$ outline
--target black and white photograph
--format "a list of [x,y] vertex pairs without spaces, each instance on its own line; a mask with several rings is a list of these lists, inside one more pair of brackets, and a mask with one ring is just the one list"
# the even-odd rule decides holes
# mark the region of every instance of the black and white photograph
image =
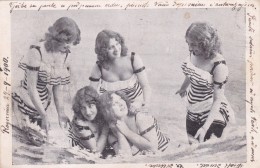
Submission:
[[47,165],[78,164],[82,165],[97,164],[128,164],[163,163],[169,166],[173,163],[235,163],[233,164],[246,163],[250,157],[249,139],[252,120],[248,120],[248,104],[247,47],[248,15],[246,6],[235,10],[229,8],[187,8],[92,9],[76,10],[12,10],[10,16],[10,66],[11,72],[10,113],[12,117],[11,126],[11,158],[13,166],[26,165]]

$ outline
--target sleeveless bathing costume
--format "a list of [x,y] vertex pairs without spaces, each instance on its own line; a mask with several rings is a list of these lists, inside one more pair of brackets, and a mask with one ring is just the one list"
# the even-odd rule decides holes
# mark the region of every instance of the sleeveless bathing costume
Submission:
[[[226,65],[226,61],[222,60],[214,62],[213,68],[210,73],[204,70],[198,68],[192,64],[189,57],[182,65],[182,69],[184,74],[189,78],[190,82],[190,86],[187,92],[187,98],[186,102],[188,111],[186,121],[186,128],[189,135],[195,136],[197,131],[205,122],[208,116],[212,106],[213,102],[214,84],[219,86],[220,88],[227,82],[228,76],[225,77],[226,80],[219,82],[214,81],[213,77],[213,73],[215,69],[218,65],[222,64]],[[214,117],[216,117],[209,129],[204,139],[209,139],[213,132],[219,138],[222,134],[223,130],[230,119],[234,119],[234,113],[227,100],[223,97],[221,104],[219,108],[219,113]]]
[[142,68],[135,70],[133,66],[135,53],[133,51],[131,54],[131,62],[134,73],[129,79],[123,81],[109,82],[106,81],[102,79],[102,69],[101,65],[98,64],[101,74],[101,78],[99,79],[97,79],[92,77],[88,78],[92,81],[99,82],[100,80],[100,87],[99,92],[102,94],[107,91],[120,91],[124,92],[131,102],[132,103],[136,101],[142,101],[143,97],[143,92],[140,84],[136,75],[137,73],[141,72],[145,69],[144,65]]
[[[48,85],[65,85],[70,83],[70,73],[68,67],[57,68],[48,64],[46,64],[43,60],[43,56],[40,46],[32,45],[30,47],[31,50],[36,50],[38,51],[41,58],[41,62],[40,66],[36,67],[33,67],[24,62],[19,62],[19,63],[18,67],[25,71],[25,75],[23,80],[21,82],[21,86],[18,87],[12,94],[12,98],[16,101],[18,102],[18,109],[24,114],[29,116],[30,122],[36,122],[38,126],[39,125],[41,124],[41,119],[40,115],[35,108],[29,96],[27,89],[27,70],[32,71],[38,71],[38,76],[37,83],[36,87],[40,97],[41,101],[44,106],[45,110],[47,110],[47,109],[50,104],[51,100],[47,86]],[[67,56],[68,56],[69,50],[67,50],[66,53],[66,57],[64,61],[64,65],[65,64]]]
[[[68,136],[70,138],[71,146],[74,147],[74,146],[78,146],[82,149],[85,148],[83,144],[81,143],[82,137],[78,137],[73,131],[73,128],[77,128],[77,130],[90,130],[92,133],[92,131],[89,126],[81,126],[77,124],[76,125],[76,121],[85,121],[79,118],[74,115],[73,119],[69,126],[68,133],[69,133]],[[102,115],[99,112],[95,118],[94,120],[90,121],[87,120],[86,123],[93,123],[97,124],[99,132],[101,133],[102,129],[105,124],[105,122]],[[82,138],[85,140],[90,139],[95,137],[93,133],[93,135],[91,134],[90,136]]]
[[[92,138],[96,138],[94,134],[93,133],[88,136],[84,137],[85,138],[79,137],[74,133],[73,128],[74,127],[75,127],[79,130],[90,130],[92,132],[90,128],[91,127],[85,126],[80,126],[75,123],[75,117],[72,121],[72,123],[70,123],[68,131],[69,142],[71,145],[71,147],[79,147],[80,149],[84,149],[90,151],[88,152],[93,152],[86,148],[82,142],[82,140],[90,140]],[[101,153],[102,157],[102,158],[106,158],[109,155],[115,155],[114,149],[107,143],[105,147]],[[102,129],[102,128],[104,125],[105,121],[101,119],[93,120],[95,121],[90,121],[96,123],[97,123],[100,134]],[[89,120],[88,122],[90,122]],[[72,124],[73,122],[73,126]]]
[[[147,133],[153,129],[157,130],[156,131],[158,143],[158,147],[157,149],[162,152],[166,150],[169,144],[170,140],[170,138],[168,138],[165,134],[161,132],[156,119],[153,116],[154,122],[150,127],[149,127],[143,131],[138,133],[138,134],[142,136]],[[129,143],[131,144],[133,154],[132,155],[134,156],[138,154],[144,152],[140,150],[135,147],[136,148],[133,148],[133,144]],[[111,146],[115,145],[118,141],[113,141],[115,142],[111,143]],[[136,115],[138,114],[135,114],[135,122],[136,120]]]

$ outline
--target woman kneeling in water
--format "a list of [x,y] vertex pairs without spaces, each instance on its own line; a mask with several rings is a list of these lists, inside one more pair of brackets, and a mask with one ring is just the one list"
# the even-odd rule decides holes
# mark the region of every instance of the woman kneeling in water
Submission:
[[99,153],[105,152],[105,148],[107,143],[107,136],[109,131],[109,127],[107,126],[105,121],[102,116],[97,107],[97,105],[99,102],[99,96],[96,90],[89,86],[80,89],[76,94],[73,105],[74,116],[69,131],[70,132],[69,137],[71,138],[72,146],[78,146],[82,149],[86,149],[92,152],[101,152]]

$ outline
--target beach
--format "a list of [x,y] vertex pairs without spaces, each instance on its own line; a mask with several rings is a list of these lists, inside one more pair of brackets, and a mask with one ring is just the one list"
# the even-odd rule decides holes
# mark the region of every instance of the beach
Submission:
[[[12,87],[18,86],[23,78],[23,71],[16,67],[27,52],[30,45],[35,43],[36,39],[41,39],[48,28],[55,20],[63,16],[71,17],[77,22],[81,31],[81,43],[72,48],[68,60],[71,64],[73,72],[70,85],[66,87],[66,96],[64,100],[66,105],[66,113],[71,119],[73,115],[71,107],[73,97],[78,89],[89,84],[89,76],[97,58],[94,51],[96,34],[104,29],[110,29],[119,32],[124,36],[129,52],[136,52],[143,60],[152,90],[150,113],[157,118],[162,131],[170,137],[171,143],[165,152],[157,155],[139,156],[127,158],[117,157],[102,159],[92,154],[77,152],[71,148],[65,131],[59,128],[56,112],[53,103],[47,111],[51,119],[51,135],[54,143],[38,147],[34,146],[27,141],[20,129],[13,128],[13,165],[30,164],[89,164],[98,163],[102,164],[111,163],[143,163],[147,162],[182,163],[210,162],[219,163],[227,162],[241,163],[246,162],[247,155],[246,122],[246,98],[245,31],[245,9],[234,11],[228,9],[181,9],[117,10],[99,10],[63,11],[13,11],[12,15],[11,34],[12,70]],[[175,94],[182,84],[184,77],[181,68],[181,64],[189,55],[188,45],[185,40],[185,33],[190,24],[196,21],[207,21],[217,28],[222,44],[223,55],[226,60],[229,71],[229,77],[225,89],[225,94],[235,112],[236,123],[227,126],[221,139],[214,138],[202,144],[189,145],[185,126],[186,114],[185,101]],[[223,17],[228,17],[229,21],[224,21]]]

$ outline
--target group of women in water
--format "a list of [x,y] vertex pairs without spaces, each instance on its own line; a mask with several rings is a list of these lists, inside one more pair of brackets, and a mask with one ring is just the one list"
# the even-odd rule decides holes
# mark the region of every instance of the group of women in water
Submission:
[[[71,145],[106,155],[109,153],[115,155],[122,154],[133,155],[162,152],[166,150],[171,140],[161,132],[156,118],[151,115],[150,109],[151,89],[143,62],[140,56],[134,52],[129,52],[124,39],[119,33],[109,30],[103,30],[96,36],[95,51],[97,59],[89,78],[90,85],[79,89],[74,97],[72,104],[74,115],[72,121],[66,116],[64,106],[64,86],[70,83],[71,68],[67,60],[70,55],[70,47],[79,44],[81,39],[81,32],[77,24],[72,18],[62,17],[57,20],[48,30],[44,38],[29,46],[26,56],[18,65],[26,73],[20,87],[13,91],[12,95],[15,105],[14,114],[17,126],[24,130],[29,140],[35,145],[41,145],[47,136],[50,128],[49,117],[47,113],[49,105],[53,101],[57,111],[59,125],[63,128],[68,128]],[[221,137],[223,131],[229,121],[233,119],[233,112],[224,94],[224,90],[228,77],[228,69],[222,53],[220,40],[216,29],[207,23],[201,22],[191,23],[186,32],[185,38],[189,48],[190,54],[181,66],[183,72],[186,77],[181,87],[176,93],[185,98],[187,106],[186,129],[190,144],[196,141],[203,142],[211,138],[213,134],[217,137]],[[29,127],[31,123],[37,124],[41,130],[47,134],[43,135]]]

